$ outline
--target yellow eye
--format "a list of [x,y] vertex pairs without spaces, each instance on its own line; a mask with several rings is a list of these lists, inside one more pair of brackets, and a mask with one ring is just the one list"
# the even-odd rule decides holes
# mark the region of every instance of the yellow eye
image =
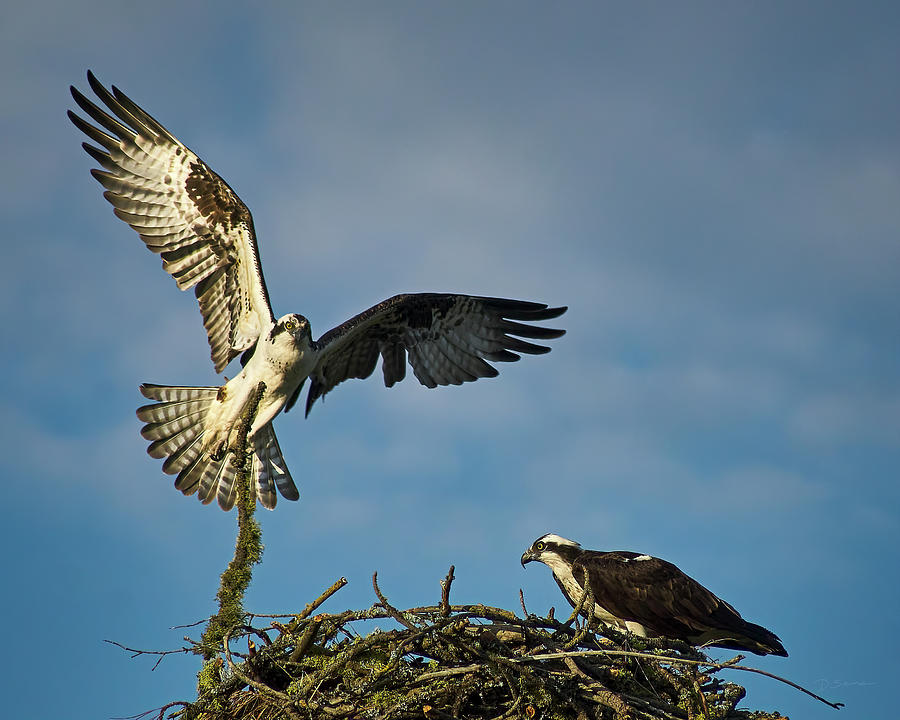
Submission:
[[542,541],[535,543],[535,549],[539,551],[543,551],[547,545]]
[[294,329],[295,325],[296,324],[292,321],[287,321],[284,326],[286,330],[291,331]]

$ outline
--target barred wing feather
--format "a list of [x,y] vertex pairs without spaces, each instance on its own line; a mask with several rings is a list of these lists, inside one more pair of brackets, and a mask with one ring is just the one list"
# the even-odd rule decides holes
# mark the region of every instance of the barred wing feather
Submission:
[[[315,344],[320,358],[310,376],[311,382],[306,405],[307,415],[317,399],[345,380],[352,378],[365,378],[373,373],[380,355],[385,386],[390,387],[404,378],[407,358],[418,381],[429,388],[474,381],[482,377],[494,377],[499,373],[488,361],[507,362],[520,360],[519,353],[538,354],[548,353],[551,348],[520,339],[551,339],[560,337],[566,331],[527,324],[532,322],[556,318],[566,311],[566,307],[550,308],[545,304],[507,299],[451,294],[424,293],[397,295],[370,308],[323,335]],[[299,389],[286,408],[290,408],[299,394]]]
[[251,213],[225,181],[159,123],[114,86],[110,92],[89,72],[89,86],[110,112],[105,111],[72,86],[71,95],[96,126],[69,110],[69,119],[97,145],[83,143],[84,149],[102,166],[91,173],[105,187],[104,197],[114,206],[114,213],[137,232],[150,250],[161,255],[164,269],[173,276],[181,290],[194,287],[206,329],[216,372],[220,372],[237,355],[255,344],[264,325],[274,320],[261,269]]

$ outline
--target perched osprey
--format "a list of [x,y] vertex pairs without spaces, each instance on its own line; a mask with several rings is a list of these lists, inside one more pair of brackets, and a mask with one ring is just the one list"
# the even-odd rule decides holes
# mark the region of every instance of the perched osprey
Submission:
[[109,113],[72,87],[72,98],[96,125],[69,111],[69,119],[97,145],[83,143],[84,148],[103,168],[90,171],[103,187],[115,214],[134,229],[183,290],[193,287],[201,310],[216,372],[221,373],[232,359],[241,354],[242,371],[220,387],[186,387],[141,384],[141,393],[156,402],[137,409],[151,457],[166,458],[162,470],[176,476],[175,486],[186,495],[196,492],[204,504],[216,497],[223,510],[232,508],[236,499],[234,449],[239,439],[240,419],[261,381],[266,385],[248,436],[253,448],[252,473],[255,494],[261,504],[270,509],[276,506],[275,486],[286,499],[297,500],[300,496],[284,461],[271,423],[277,414],[293,407],[307,378],[311,380],[306,402],[307,416],[315,401],[347,378],[368,378],[381,356],[385,386],[389,387],[404,378],[407,358],[418,381],[429,388],[496,376],[499,372],[486,361],[516,361],[520,353],[543,354],[551,348],[520,339],[558,339],[565,331],[526,324],[559,317],[567,308],[507,299],[436,293],[398,295],[375,305],[314,340],[308,319],[295,313],[275,319],[264,282],[251,213],[230,187],[196,155],[115,86],[109,91],[88,71],[88,82]]
[[605,624],[645,637],[661,636],[679,639],[698,646],[709,645],[767,655],[788,656],[778,637],[764,627],[745,621],[734,608],[665,560],[628,551],[605,552],[585,550],[577,543],[554,534],[545,534],[520,556],[522,565],[536,560],[549,566],[557,583],[570,604],[575,608],[581,599],[587,579],[595,601],[594,616]]

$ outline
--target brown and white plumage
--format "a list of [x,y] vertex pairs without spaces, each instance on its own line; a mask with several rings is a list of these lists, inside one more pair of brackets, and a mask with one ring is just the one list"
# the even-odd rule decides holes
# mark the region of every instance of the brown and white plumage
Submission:
[[[224,509],[232,507],[236,499],[237,488],[235,484],[237,469],[229,453],[222,453],[215,457],[203,452],[204,422],[209,410],[221,391],[220,387],[176,387],[145,384],[140,387],[143,396],[159,402],[139,408],[136,415],[146,423],[141,431],[143,437],[151,442],[147,452],[154,458],[167,458],[162,466],[165,473],[177,475],[175,487],[187,495],[197,492],[200,500],[207,504],[218,496]],[[251,472],[256,496],[264,507],[273,509],[276,503],[275,486],[286,499],[297,500],[299,494],[286,467],[271,423],[267,423],[255,436]]]
[[95,127],[69,110],[68,116],[75,125],[100,147],[83,143],[84,149],[104,168],[90,171],[106,190],[104,196],[114,207],[115,214],[137,232],[150,250],[161,255],[164,269],[173,276],[181,290],[194,287],[205,325],[216,372],[221,372],[236,355],[253,346],[264,327],[275,321],[262,274],[251,213],[226,182],[160,124],[114,86],[110,93],[90,71],[87,78],[92,89],[113,114],[107,113],[72,86],[71,91],[76,102],[100,127]]
[[522,566],[534,560],[548,565],[565,597],[576,608],[588,585],[595,601],[593,615],[603,623],[643,636],[661,636],[679,639],[695,645],[710,645],[762,654],[788,655],[776,634],[761,626],[744,620],[734,608],[671,563],[658,558],[629,551],[606,552],[585,550],[577,543],[554,534],[548,534],[537,539],[521,557]]
[[141,386],[141,392],[154,402],[137,410],[152,457],[164,458],[163,471],[176,475],[175,487],[207,503],[216,498],[223,509],[230,509],[236,500],[234,449],[239,443],[240,420],[261,381],[266,385],[249,432],[253,445],[252,475],[256,497],[267,509],[276,506],[276,489],[288,500],[300,497],[285,463],[271,423],[276,415],[294,405],[308,376],[311,380],[306,405],[307,415],[315,401],[346,379],[369,377],[381,356],[386,387],[403,379],[407,359],[420,383],[430,388],[496,376],[498,371],[486,361],[516,361],[520,353],[542,354],[551,348],[520,339],[553,339],[565,331],[526,324],[558,317],[567,308],[507,299],[432,293],[397,295],[357,315],[314,341],[307,318],[297,314],[274,318],[263,276],[250,212],[225,181],[161,125],[114,86],[109,91],[89,72],[88,84],[107,109],[101,108],[73,87],[71,91],[76,102],[95,124],[69,111],[70,120],[97,145],[83,142],[83,147],[104,169],[91,172],[107,191],[103,195],[114,207],[114,212],[137,232],[150,250],[161,255],[164,269],[174,277],[180,289],[195,288],[217,373],[222,372],[231,360],[241,354],[242,370],[222,387]]

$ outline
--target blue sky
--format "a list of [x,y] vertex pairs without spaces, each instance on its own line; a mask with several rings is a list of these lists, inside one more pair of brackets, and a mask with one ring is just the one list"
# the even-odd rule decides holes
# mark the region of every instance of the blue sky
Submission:
[[351,582],[326,608],[368,607],[374,570],[391,601],[404,606],[434,601],[449,564],[456,564],[455,599],[517,608],[520,586],[534,611],[565,605],[546,567],[519,568],[518,556],[537,536],[551,530],[598,549],[631,549],[666,557],[783,639],[791,657],[752,661],[848,705],[840,714],[765,678],[732,677],[751,690],[745,706],[780,710],[796,718],[873,718],[894,700],[900,549],[900,310],[900,93],[900,12],[892,3],[398,3],[171,3],[33,2],[6,9],[0,29],[3,261],[0,271],[0,317],[6,330],[0,424],[6,444],[6,511],[0,537],[8,551],[1,607],[8,624],[3,670],[10,716],[92,718],[125,716],[193,695],[194,658],[130,659],[103,639],[154,649],[177,648],[185,631],[169,629],[210,615],[219,574],[232,555],[235,517],[177,494],[138,434],[139,382],[216,383],[198,310],[102,199],[76,130],[65,118],[71,82],[84,89],[86,68],[129,93],[225,178],[253,211],[274,312],[306,314],[316,336],[377,301],[401,291],[460,291],[570,305],[552,354],[501,367],[500,378],[432,392],[409,380],[388,391],[376,380],[343,384],[304,420],[299,411],[277,419],[276,430],[303,498],[260,514],[267,549],[246,602],[257,613],[299,609],[341,575]]

